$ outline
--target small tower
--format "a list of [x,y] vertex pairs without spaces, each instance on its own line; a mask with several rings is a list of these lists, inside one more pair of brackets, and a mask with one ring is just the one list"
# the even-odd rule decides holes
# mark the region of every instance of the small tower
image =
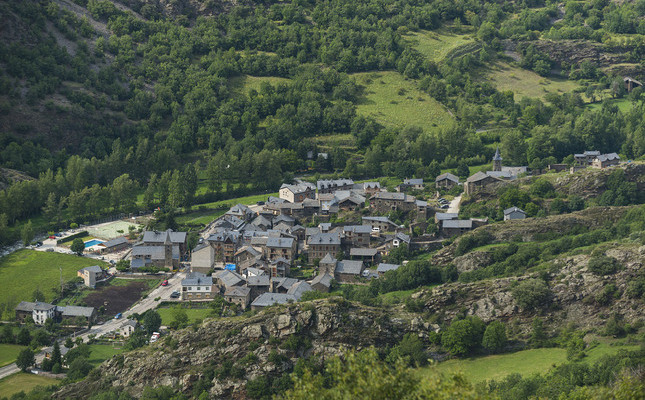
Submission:
[[166,267],[170,268],[172,271],[173,267],[173,260],[172,258],[173,246],[170,234],[171,230],[167,230],[169,231],[166,231],[166,237],[164,242],[165,254],[165,258],[164,262],[165,266]]
[[495,154],[493,158],[493,171],[501,171],[502,169],[502,158],[499,151],[499,147],[497,147]]

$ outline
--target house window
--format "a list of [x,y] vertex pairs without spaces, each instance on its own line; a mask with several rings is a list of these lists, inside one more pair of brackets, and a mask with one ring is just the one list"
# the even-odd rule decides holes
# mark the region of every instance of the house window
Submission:
[[188,287],[188,290],[191,291],[192,291],[192,287]]

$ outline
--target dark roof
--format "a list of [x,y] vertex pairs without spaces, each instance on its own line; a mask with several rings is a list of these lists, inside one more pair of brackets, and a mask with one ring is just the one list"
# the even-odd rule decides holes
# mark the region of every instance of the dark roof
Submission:
[[423,179],[412,178],[410,179],[404,179],[403,184],[406,185],[423,185]]
[[324,274],[320,274],[315,277],[310,283],[311,286],[318,284],[320,284],[326,287],[330,287],[332,282],[333,278],[330,274],[326,273]]
[[390,218],[383,216],[374,216],[372,217],[362,217],[362,220],[365,221],[373,221],[385,223],[388,223],[392,225],[397,226],[395,223],[388,219]]
[[342,186],[340,187],[345,186],[352,185],[354,184],[353,180],[349,179],[339,179],[335,180],[318,180],[316,185],[319,190],[322,189],[327,189]]
[[459,183],[459,178],[456,176],[450,173],[445,173],[436,177],[435,181],[438,182],[445,179],[458,183]]
[[96,273],[102,273],[103,271],[103,269],[97,265],[93,266],[89,266],[84,268],[78,271],[83,271],[85,270]]
[[190,272],[187,276],[181,283],[182,286],[187,286],[204,285],[208,286],[213,284],[213,280],[212,276],[208,276],[205,274],[198,272]]
[[377,268],[377,272],[382,273],[384,273],[391,270],[395,270],[399,268],[401,266],[397,264],[380,263]]
[[242,286],[235,286],[227,289],[224,295],[225,296],[241,297],[245,297],[249,295],[251,290],[250,288]]
[[36,302],[34,306],[33,305],[33,310],[42,311],[46,311],[51,310],[51,309],[56,307],[57,306],[48,303],[40,302]]
[[371,233],[371,227],[368,225],[348,225],[343,227],[343,231],[345,232],[362,233],[367,234]]
[[376,192],[372,197],[372,199],[393,200],[398,201],[405,201],[407,197],[408,196],[404,193],[394,192]]
[[95,312],[94,307],[67,306],[63,307],[58,307],[58,311],[61,311],[63,317],[74,317],[81,316],[86,318],[90,318]]
[[128,241],[125,237],[121,236],[102,243],[101,245],[107,248],[113,247],[124,244],[128,243]]
[[472,228],[472,220],[468,219],[469,220],[445,220],[443,223],[443,228],[465,228],[469,229]]
[[347,274],[360,275],[363,268],[363,261],[343,260],[338,262],[337,267],[335,272],[338,273]]
[[249,276],[247,279],[247,286],[269,286],[270,284],[270,277],[267,275],[262,275],[258,276]]
[[377,253],[378,255],[378,250],[373,248],[351,248],[350,251],[350,256],[361,256],[372,257],[376,256]]
[[213,273],[213,277],[221,281],[224,286],[228,288],[229,287],[237,285],[245,280],[239,275],[235,272],[227,270],[221,270]]
[[294,243],[294,238],[269,237],[266,243],[266,247],[281,248],[290,248],[292,247]]
[[163,232],[157,231],[144,231],[143,242],[146,243],[164,243],[166,239],[168,234],[171,242],[175,244],[185,243],[187,232],[173,232],[172,230],[168,230]]
[[299,300],[304,293],[313,290],[309,284],[310,283],[308,283],[304,281],[299,281],[295,283],[288,289],[287,294],[289,294],[295,296],[296,300]]
[[310,237],[308,244],[311,245],[320,245],[324,244],[335,245],[340,245],[340,237],[338,233],[333,233],[322,233],[316,234]]
[[320,264],[326,264],[324,265],[330,264],[334,264],[338,261],[329,253],[327,253],[319,263]]
[[251,304],[252,307],[263,307],[270,306],[276,304],[285,304],[291,301],[296,301],[295,296],[290,294],[276,293],[263,293],[254,300]]
[[21,301],[15,308],[16,311],[27,312],[32,312],[36,304],[35,302],[31,302]]
[[435,218],[438,220],[448,220],[457,219],[458,217],[458,213],[441,213],[439,212],[435,214]]
[[504,210],[504,215],[507,215],[513,212],[519,212],[525,214],[526,214],[524,211],[517,207],[511,207],[509,208]]
[[478,172],[467,178],[467,182],[477,182],[485,179],[490,177],[490,176],[483,172],[479,171]]
[[605,154],[597,156],[596,159],[601,162],[608,161],[616,160],[616,159],[620,160],[620,157],[615,153],[608,153],[610,154]]
[[493,161],[502,161],[502,158],[500,154],[499,147],[498,148],[497,146],[496,151],[493,157]]

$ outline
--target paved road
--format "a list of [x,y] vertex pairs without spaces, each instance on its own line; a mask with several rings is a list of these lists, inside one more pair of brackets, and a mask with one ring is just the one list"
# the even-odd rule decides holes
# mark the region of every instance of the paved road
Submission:
[[461,200],[462,196],[460,195],[456,197],[450,202],[450,204],[448,210],[445,212],[450,213],[459,213],[459,207]]
[[[112,331],[116,331],[123,323],[125,319],[135,313],[141,314],[148,310],[153,309],[162,301],[178,301],[180,300],[170,298],[171,292],[176,291],[181,292],[181,281],[186,277],[186,272],[178,272],[172,277],[168,279],[168,286],[160,286],[149,293],[147,297],[134,304],[130,309],[122,313],[122,319],[112,319],[107,321],[102,325],[94,325],[91,329],[80,336],[85,342],[92,334],[100,337]],[[159,296],[160,300],[154,300]]]
[[[177,299],[171,299],[170,296],[174,290],[181,292],[181,281],[186,277],[186,272],[178,272],[172,277],[168,279],[168,286],[160,286],[155,289],[145,298],[136,303],[129,309],[122,313],[123,318],[117,320],[113,319],[107,321],[102,325],[93,326],[90,330],[79,336],[85,341],[89,340],[89,335],[93,334],[99,337],[104,335],[112,331],[117,331],[126,318],[135,313],[141,314],[146,311],[154,308],[162,301],[180,301]],[[0,379],[1,379],[21,371],[14,363],[0,368]],[[42,362],[46,352],[52,352],[52,347],[42,349],[35,357],[37,363]],[[154,300],[159,296],[160,300]]]

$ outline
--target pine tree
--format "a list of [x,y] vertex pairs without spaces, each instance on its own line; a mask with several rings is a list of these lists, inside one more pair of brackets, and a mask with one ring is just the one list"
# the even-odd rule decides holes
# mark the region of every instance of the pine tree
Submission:
[[60,346],[58,341],[55,341],[53,347],[51,358],[52,365],[58,364],[62,364],[62,358],[61,353]]

